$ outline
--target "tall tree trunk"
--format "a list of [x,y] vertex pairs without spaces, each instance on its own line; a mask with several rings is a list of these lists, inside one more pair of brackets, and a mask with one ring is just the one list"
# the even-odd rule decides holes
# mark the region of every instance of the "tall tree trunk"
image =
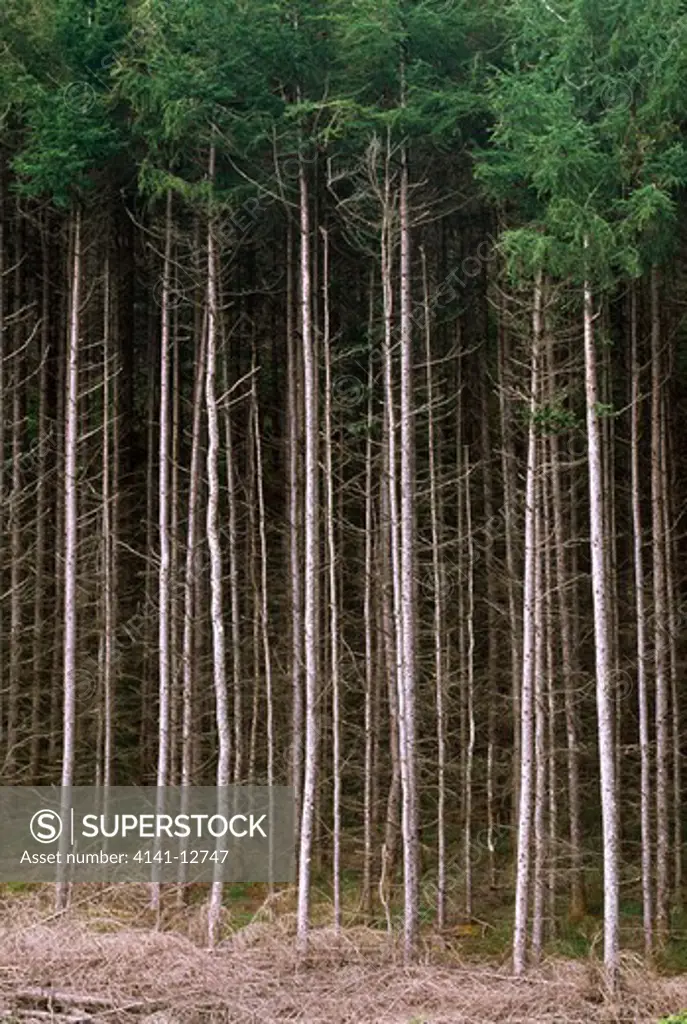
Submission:
[[584,329],[585,385],[588,455],[588,474],[590,505],[590,532],[594,626],[597,712],[601,787],[604,881],[604,962],[607,983],[612,992],[616,988],[619,963],[619,858],[617,816],[617,798],[613,727],[613,695],[609,641],[609,625],[608,602],[609,588],[605,550],[601,433],[599,416],[593,304],[590,283],[584,282]]
[[260,557],[260,618],[263,667],[265,680],[267,769],[266,778],[268,787],[274,783],[275,748],[272,661],[269,628],[269,605],[267,528],[263,480],[262,446],[259,413],[257,402],[255,371],[253,377],[252,400],[254,409],[252,419],[254,430],[259,543]]
[[[170,491],[170,596],[169,619],[170,657],[169,673],[170,685],[170,749],[169,784],[175,786],[179,784],[180,774],[180,724],[181,702],[179,665],[179,613],[178,590],[179,560],[179,477],[180,425],[180,366],[181,356],[180,347],[179,308],[175,306],[172,319],[171,339],[172,355],[171,378],[171,419],[170,466],[171,470]],[[178,288],[178,269],[175,268],[174,288]]]
[[415,689],[416,658],[415,643],[415,497],[414,462],[415,457],[411,297],[410,230],[408,202],[409,182],[407,151],[403,145],[400,191],[400,426],[400,558],[402,650],[399,678],[400,686],[399,693],[404,883],[404,953],[407,961],[415,957],[419,925],[419,864]]
[[305,429],[304,562],[304,615],[303,619],[305,668],[305,752],[299,859],[297,925],[297,945],[301,956],[307,953],[309,929],[309,903],[317,768],[318,622],[317,589],[319,539],[318,506],[318,442],[317,369],[312,328],[309,193],[304,160],[299,159],[300,227],[300,267],[301,329],[303,361]]
[[[212,656],[218,750],[216,783],[220,791],[217,811],[223,804],[222,787],[228,786],[230,778],[231,738],[227,687],[224,619],[222,558],[219,529],[219,427],[216,391],[217,341],[218,332],[217,281],[213,213],[211,208],[208,215],[207,244],[207,341],[205,385],[205,393],[208,433],[208,442],[206,466],[208,485],[206,532],[210,562],[210,586],[211,600],[210,613],[212,632]],[[216,864],[213,877],[208,914],[208,940],[211,947],[216,943],[222,904],[221,864]],[[214,185],[215,173],[215,148],[213,143],[210,152],[208,181]]]
[[228,361],[228,354],[225,349],[222,360],[224,393],[226,397],[224,409],[225,466],[228,510],[229,556],[229,577],[231,621],[234,761],[233,776],[234,784],[240,783],[243,769],[243,723],[242,668],[240,599],[239,590],[239,551],[235,459],[236,459],[231,413]]
[[467,652],[466,708],[467,740],[464,786],[465,796],[464,829],[464,853],[465,897],[464,910],[466,918],[471,918],[473,913],[472,829],[473,789],[473,771],[476,734],[474,668],[475,639],[474,622],[475,603],[474,598],[474,585],[475,581],[474,566],[474,544],[471,487],[471,469],[469,447],[465,446],[463,459],[465,487],[465,524],[467,547],[467,606],[466,610]]
[[558,605],[562,660],[561,669],[563,680],[566,734],[569,828],[571,857],[569,918],[573,921],[581,920],[587,912],[582,865],[580,806],[580,782],[578,729],[573,676],[573,641],[569,591],[569,574],[566,562],[560,456],[558,438],[554,431],[550,438],[552,473],[553,521],[555,556],[555,574]]
[[341,900],[341,727],[339,633],[339,607],[337,579],[337,556],[334,517],[334,489],[332,447],[332,399],[329,285],[329,235],[325,229],[321,228],[323,243],[323,269],[322,282],[323,304],[323,348],[325,379],[324,437],[325,461],[325,510],[328,568],[329,625],[332,726],[333,825],[332,846],[333,915],[336,933],[340,932],[342,919]]
[[[170,756],[170,629],[169,619],[171,594],[170,577],[169,478],[170,358],[170,293],[172,266],[172,192],[168,191],[166,201],[165,240],[161,301],[159,452],[158,503],[158,529],[160,552],[158,579],[158,748],[156,783],[158,790],[156,805],[159,813],[164,811],[163,788],[168,784]],[[154,864],[151,897],[152,908],[160,915],[160,887],[157,868]]]
[[[188,509],[183,594],[182,671],[181,770],[180,782],[182,787],[180,812],[186,814],[187,802],[187,788],[193,783],[194,761],[194,713],[196,670],[195,650],[196,646],[196,611],[200,586],[199,576],[198,511],[200,488],[201,438],[203,401],[205,384],[206,363],[207,311],[205,317],[197,329],[196,342],[195,378],[193,392],[192,426],[188,494]],[[179,867],[179,879],[178,902],[183,903],[183,884],[186,878],[186,863],[181,859]]]
[[434,599],[433,639],[434,655],[437,749],[437,900],[436,927],[441,930],[445,927],[446,907],[446,787],[445,783],[446,769],[445,661],[443,644],[445,631],[444,615],[445,568],[443,558],[440,499],[437,483],[437,457],[435,431],[434,390],[429,295],[426,255],[423,247],[421,251],[422,266],[427,400],[428,414],[428,437],[432,570],[432,591]]
[[25,347],[25,313],[22,308],[24,279],[24,228],[18,212],[16,227],[17,234],[16,259],[13,276],[14,282],[14,300],[11,405],[12,411],[11,432],[12,470],[9,503],[10,567],[10,626],[6,772],[10,779],[16,779],[22,722],[21,706],[23,702],[22,673],[23,638],[24,548],[22,449],[25,427],[24,417],[25,401],[24,395],[26,366]]
[[675,463],[667,457],[670,440],[666,394],[661,404],[662,424],[662,478],[664,489],[663,511],[664,519],[667,623],[671,704],[673,787],[672,800],[673,814],[674,871],[673,884],[674,908],[679,914],[683,908],[682,885],[683,871],[682,848],[682,784],[680,691],[678,683],[678,659],[677,642],[678,632],[676,602],[677,592],[674,569],[676,559],[675,546],[676,542],[671,514],[671,497],[675,489],[669,479],[668,466]]
[[[41,732],[44,727],[41,718],[44,677],[45,646],[44,642],[46,590],[47,536],[46,518],[48,507],[47,474],[48,470],[48,442],[47,431],[49,331],[50,272],[49,249],[47,234],[48,218],[41,228],[42,274],[38,399],[39,404],[37,429],[38,453],[36,502],[35,583],[33,625],[33,680],[30,736],[31,742],[29,779],[34,782],[38,781],[42,745]],[[0,453],[5,451],[0,442]]]
[[[72,275],[67,360],[65,441],[64,446],[64,622],[63,645],[63,735],[61,784],[63,805],[69,800],[68,794],[74,782],[76,705],[76,653],[77,631],[76,605],[77,549],[77,447],[78,443],[79,351],[82,246],[81,241],[81,211],[77,209],[72,215],[73,231]],[[67,905],[68,885],[65,880],[65,866],[63,857],[59,865],[55,895],[56,909],[61,910]]]
[[512,753],[513,777],[512,816],[514,824],[518,821],[520,757],[520,735],[522,726],[520,712],[520,692],[522,677],[522,641],[520,624],[516,604],[516,564],[515,535],[517,482],[516,477],[516,457],[513,441],[513,414],[512,410],[510,334],[504,322],[505,311],[500,307],[499,340],[499,404],[501,435],[501,461],[503,485],[503,508],[505,524],[505,544],[511,672],[511,684],[513,715],[513,749]]
[[[368,919],[372,909],[372,890],[373,831],[375,824],[375,809],[373,774],[377,768],[374,740],[378,733],[375,723],[374,688],[376,682],[375,673],[373,640],[374,630],[373,607],[373,509],[374,505],[372,475],[373,471],[373,401],[374,381],[372,349],[368,357],[365,465],[365,514],[363,608],[365,647],[365,698],[364,721],[365,740],[364,755],[364,835],[363,874],[361,902],[365,914]],[[369,302],[370,306],[368,332],[371,338],[374,314],[374,274],[372,272],[369,287]]]
[[290,664],[292,699],[291,782],[294,792],[296,840],[300,829],[302,798],[304,712],[303,703],[303,621],[301,567],[301,530],[302,526],[301,505],[300,455],[301,431],[300,371],[294,335],[294,287],[292,222],[289,218],[287,236],[286,310],[287,385],[287,432],[288,504],[287,508],[291,635]]
[[641,414],[641,374],[638,349],[637,297],[636,284],[631,291],[631,417],[631,492],[636,622],[638,708],[639,716],[640,774],[640,809],[643,921],[645,953],[650,958],[653,952],[653,911],[651,825],[651,774],[647,674],[647,640],[644,567],[642,548],[643,537],[642,532],[639,449]]
[[666,612],[665,543],[663,511],[664,485],[662,470],[662,449],[663,443],[661,410],[663,382],[658,270],[654,267],[651,272],[651,355],[652,377],[651,426],[651,483],[654,640],[656,750],[656,939],[659,944],[665,943],[668,933],[669,882],[668,877],[669,847],[669,753],[668,734],[669,724],[668,655]]
[[111,382],[116,378],[117,360],[111,349],[111,276],[109,255],[105,262],[103,342],[103,441],[102,464],[102,558],[104,571],[103,590],[104,613],[103,618],[103,664],[102,687],[103,717],[103,763],[102,782],[106,791],[112,784],[112,765],[114,748],[113,717],[114,698],[113,683],[115,625],[114,587],[113,502],[112,481],[113,471]]
[[[5,749],[6,730],[5,713],[6,660],[5,653],[5,577],[6,523],[5,508],[6,496],[5,452],[6,446],[6,426],[4,413],[0,418],[0,755],[4,761],[9,751]],[[5,245],[6,241],[5,230],[5,176],[4,155],[0,155],[0,401],[4,411],[6,400],[6,385],[7,336],[6,315],[7,303],[6,292]]]
[[535,428],[535,413],[537,408],[539,389],[539,365],[542,330],[542,285],[540,274],[534,288],[534,299],[532,337],[525,508],[525,542],[523,620],[523,660],[520,704],[521,722],[520,752],[521,758],[519,786],[518,835],[514,931],[513,940],[513,970],[516,977],[524,974],[527,961],[527,934],[532,832],[532,811],[534,760],[534,681],[536,650],[536,529],[538,446]]
[[[542,956],[544,931],[544,917],[546,902],[546,839],[545,826],[547,766],[546,743],[545,661],[542,590],[543,586],[542,560],[544,539],[542,509],[545,499],[544,466],[538,472],[534,518],[534,560],[534,704],[535,726],[535,757],[534,834],[533,838],[534,848],[532,950],[532,961],[538,966]],[[539,441],[539,451],[543,447]]]

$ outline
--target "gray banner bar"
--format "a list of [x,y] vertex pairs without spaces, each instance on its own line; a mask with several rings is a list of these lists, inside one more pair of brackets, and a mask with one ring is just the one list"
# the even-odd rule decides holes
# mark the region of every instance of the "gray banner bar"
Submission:
[[295,877],[293,789],[287,787],[230,786],[226,787],[112,787],[108,790],[92,787],[73,787],[70,791],[52,787],[0,787],[0,882],[54,882],[58,874],[63,881],[121,883],[148,881],[227,882],[293,882]]

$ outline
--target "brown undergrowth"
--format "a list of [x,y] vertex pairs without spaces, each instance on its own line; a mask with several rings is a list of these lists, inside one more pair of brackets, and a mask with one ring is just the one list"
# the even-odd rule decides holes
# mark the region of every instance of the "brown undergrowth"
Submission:
[[687,978],[663,978],[646,973],[634,957],[624,959],[622,995],[614,1002],[604,1001],[597,961],[550,960],[525,980],[511,978],[506,965],[463,963],[455,948],[440,955],[426,947],[422,963],[406,968],[384,932],[354,926],[338,936],[327,926],[314,929],[307,964],[300,963],[294,951],[294,914],[263,905],[249,924],[229,934],[213,952],[202,947],[202,906],[169,912],[159,931],[150,920],[143,886],[134,900],[116,893],[75,892],[74,906],[60,917],[51,912],[48,892],[42,891],[0,900],[0,1021],[44,1021],[99,1024],[167,1024],[305,1022],[309,1024],[533,1024],[654,1024],[664,1015],[687,1007]]

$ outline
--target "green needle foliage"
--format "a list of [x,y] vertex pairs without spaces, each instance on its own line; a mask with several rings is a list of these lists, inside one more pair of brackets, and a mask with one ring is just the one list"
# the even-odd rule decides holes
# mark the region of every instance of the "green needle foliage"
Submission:
[[57,207],[67,207],[102,187],[111,166],[123,144],[122,129],[117,119],[110,86],[110,66],[114,55],[122,44],[126,25],[124,19],[125,4],[119,0],[98,0],[94,4],[82,0],[54,0],[42,8],[40,21],[21,18],[17,6],[5,12],[2,29],[7,41],[6,72],[11,70],[10,97],[22,125],[19,148],[13,159],[19,189],[26,194],[50,197]]

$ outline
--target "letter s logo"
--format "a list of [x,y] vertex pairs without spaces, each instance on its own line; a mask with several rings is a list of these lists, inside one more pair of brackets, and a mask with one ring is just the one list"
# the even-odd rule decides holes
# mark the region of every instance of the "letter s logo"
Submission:
[[58,839],[62,831],[63,825],[61,818],[58,812],[48,809],[42,809],[34,814],[30,823],[30,830],[32,835],[35,840],[41,843],[46,844],[52,843]]

